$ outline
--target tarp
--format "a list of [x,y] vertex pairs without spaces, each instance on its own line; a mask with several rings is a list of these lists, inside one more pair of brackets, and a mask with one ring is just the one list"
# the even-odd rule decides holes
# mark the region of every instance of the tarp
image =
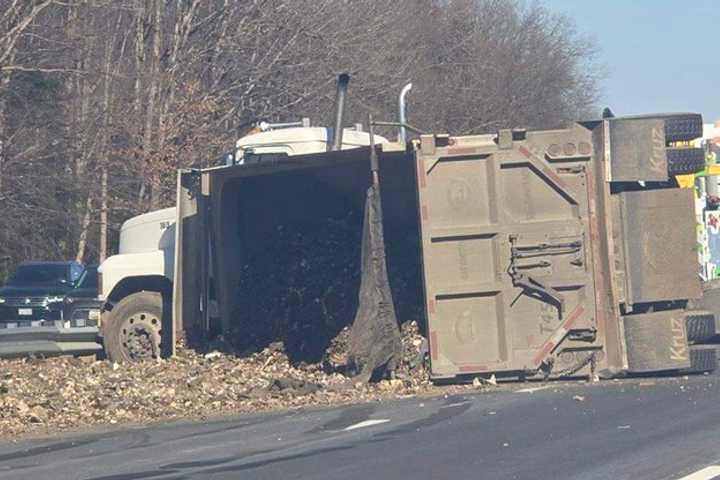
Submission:
[[388,278],[382,220],[382,209],[379,188],[376,183],[368,189],[365,203],[361,255],[361,284],[359,294],[359,306],[350,333],[348,360],[349,370],[357,375],[359,380],[364,381],[381,378],[394,371],[401,356],[401,347],[400,334]]

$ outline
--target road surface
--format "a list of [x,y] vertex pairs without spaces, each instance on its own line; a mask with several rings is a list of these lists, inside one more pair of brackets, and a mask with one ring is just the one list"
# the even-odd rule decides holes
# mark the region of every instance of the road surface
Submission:
[[680,479],[699,480],[720,477],[720,376],[651,379],[579,383],[526,384],[500,388],[496,391],[435,398],[416,398],[319,410],[254,415],[203,423],[183,423],[14,443],[0,442],[0,479],[80,479],[84,480],[183,479],[313,479],[372,480],[401,478],[418,479]]

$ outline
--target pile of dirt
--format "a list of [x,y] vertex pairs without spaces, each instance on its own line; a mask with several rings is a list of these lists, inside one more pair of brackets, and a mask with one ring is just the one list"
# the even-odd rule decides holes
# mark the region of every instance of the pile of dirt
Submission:
[[[400,328],[401,334],[402,351],[399,366],[394,375],[396,377],[425,379],[427,375],[425,368],[427,351],[427,342],[420,332],[418,322],[413,320],[403,323]],[[348,360],[350,327],[346,327],[333,339],[323,358],[323,365],[326,372],[342,372]]]
[[176,418],[201,418],[247,412],[349,403],[429,393],[435,389],[429,381],[423,360],[425,344],[415,321],[402,326],[403,361],[394,378],[371,384],[357,383],[328,367],[331,355],[342,356],[344,334],[333,340],[334,351],[329,351],[322,362],[293,366],[281,342],[272,343],[261,351],[243,358],[214,351],[203,354],[182,347],[173,359],[128,365],[74,358],[31,359],[1,361],[0,388],[0,436],[7,438],[30,432],[45,433],[54,431],[75,430],[94,425],[139,424]]
[[[335,337],[352,324],[358,311],[361,280],[361,250],[363,234],[363,215],[361,211],[341,209],[332,216],[278,226],[267,237],[263,248],[239,265],[240,277],[237,287],[237,309],[232,313],[231,331],[225,338],[227,351],[242,354],[257,352],[273,342],[283,341],[287,353],[293,363],[315,363],[321,361],[326,350]],[[421,317],[423,308],[418,235],[405,229],[390,227],[387,237],[387,272],[397,319],[401,323]]]
[[357,212],[350,211],[345,216],[286,226],[278,226],[262,251],[242,265],[240,279],[237,287],[239,309],[233,313],[233,333],[229,337],[234,349],[241,352],[260,349],[275,341],[283,341],[288,354],[294,362],[318,362],[332,339],[346,326],[351,324],[357,310],[360,279],[360,240],[362,233],[362,216]]

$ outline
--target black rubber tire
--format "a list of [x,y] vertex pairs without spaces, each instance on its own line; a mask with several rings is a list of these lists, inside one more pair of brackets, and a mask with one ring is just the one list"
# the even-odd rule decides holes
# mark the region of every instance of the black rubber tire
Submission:
[[665,132],[666,142],[675,142],[692,140],[703,136],[703,122],[701,114],[687,113],[689,114],[675,114],[662,117],[665,122]]
[[668,113],[664,114],[636,115],[616,117],[620,119],[658,119],[664,121],[664,127],[666,143],[669,144],[675,142],[687,141],[702,137],[703,133],[703,122],[701,114],[693,113]]
[[705,158],[705,151],[701,148],[667,148],[667,168],[669,176],[682,175],[694,173],[702,170],[706,167]]
[[[716,321],[720,319],[720,280],[712,280],[703,284],[703,293],[701,298],[696,300],[694,299],[689,301],[688,308],[695,310],[701,310],[713,313],[715,315]],[[720,325],[716,325],[715,330],[718,335],[708,340],[714,343],[720,340]]]
[[[121,363],[126,362],[132,362],[147,359],[159,358],[163,350],[162,339],[162,328],[164,317],[170,317],[163,312],[169,312],[169,306],[164,303],[161,293],[156,292],[144,291],[129,295],[116,304],[112,310],[103,318],[102,331],[105,354],[110,361]],[[149,345],[144,356],[132,350],[127,344],[127,330],[130,322],[142,331],[149,333],[146,337]]]
[[690,348],[690,359],[691,365],[689,368],[680,370],[680,374],[697,374],[701,373],[712,372],[716,370],[718,365],[717,348],[715,345],[692,345]]
[[714,313],[710,311],[697,310],[687,311],[685,315],[687,338],[688,342],[695,343],[700,343],[705,342],[713,338],[717,334],[716,327],[716,319]]

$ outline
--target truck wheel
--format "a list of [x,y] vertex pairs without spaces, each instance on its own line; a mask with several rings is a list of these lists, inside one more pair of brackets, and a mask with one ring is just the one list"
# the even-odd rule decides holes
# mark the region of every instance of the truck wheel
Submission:
[[150,359],[159,358],[161,353],[162,323],[164,307],[162,295],[156,292],[142,291],[128,296],[117,303],[102,326],[103,340],[106,354],[109,360],[116,362],[132,362]]
[[690,300],[688,304],[689,309],[705,311],[714,314],[716,322],[713,329],[714,335],[704,340],[703,343],[717,343],[720,339],[720,325],[718,322],[720,319],[720,280],[719,279],[704,282],[702,297],[696,300]]
[[701,343],[713,338],[716,334],[716,319],[714,314],[710,311],[695,310],[686,312],[685,317],[688,342],[697,343]]
[[717,352],[717,347],[714,345],[694,345],[690,347],[690,360],[691,364],[689,368],[680,370],[680,373],[687,374],[691,374],[711,372],[716,370],[718,365]]
[[671,142],[686,141],[701,137],[703,133],[703,123],[701,114],[691,114],[677,114],[661,116],[665,122],[665,132],[666,142]]
[[667,158],[667,167],[669,176],[683,175],[697,172],[702,170],[706,167],[705,160],[705,151],[701,148],[666,148]]
[[672,310],[641,314],[626,315],[622,317],[625,332],[628,372],[632,374],[646,374],[665,371],[674,372],[689,368],[691,364],[685,326],[685,312],[680,310]]
[[655,119],[664,121],[665,141],[669,144],[675,142],[687,141],[702,137],[703,133],[703,124],[702,115],[694,113],[677,113],[673,114],[665,114],[635,115],[627,117],[620,117],[620,118],[643,119]]

